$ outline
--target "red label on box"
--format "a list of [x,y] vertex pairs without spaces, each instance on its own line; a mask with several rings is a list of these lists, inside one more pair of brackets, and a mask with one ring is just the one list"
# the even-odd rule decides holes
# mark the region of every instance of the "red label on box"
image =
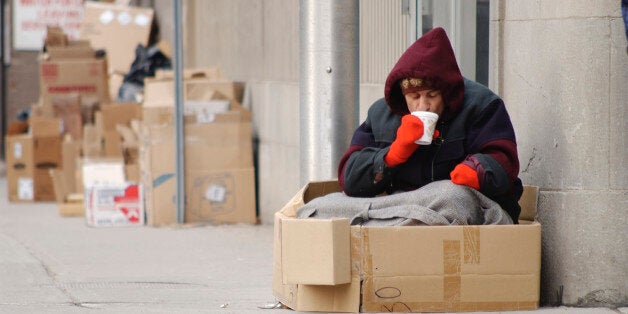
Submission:
[[47,90],[48,93],[64,93],[75,92],[94,93],[97,91],[97,87],[94,85],[70,85],[66,86],[49,86]]
[[49,64],[43,64],[41,67],[41,74],[44,79],[53,79],[57,77],[58,77],[59,73],[58,65],[53,63]]

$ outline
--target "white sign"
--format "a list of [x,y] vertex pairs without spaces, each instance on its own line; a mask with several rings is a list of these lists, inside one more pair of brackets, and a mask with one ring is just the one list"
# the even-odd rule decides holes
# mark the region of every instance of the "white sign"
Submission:
[[27,177],[19,177],[18,180],[18,198],[21,200],[33,200],[34,198],[34,189],[33,178]]
[[13,27],[14,31],[13,38],[13,45],[15,50],[41,50],[45,39],[47,26],[60,26],[67,35],[70,40],[78,40],[79,30],[83,17],[83,0],[13,0]]

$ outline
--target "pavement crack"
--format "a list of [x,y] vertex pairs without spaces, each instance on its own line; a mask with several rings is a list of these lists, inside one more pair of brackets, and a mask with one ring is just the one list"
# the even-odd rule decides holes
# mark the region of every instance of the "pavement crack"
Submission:
[[52,285],[60,291],[69,299],[71,303],[76,303],[77,301],[75,297],[66,289],[62,287],[59,287],[58,282],[57,275],[43,260],[43,259],[38,256],[34,249],[29,246],[23,242],[17,239],[12,237],[13,240],[25,249],[26,252],[35,260],[36,260],[39,265],[45,272],[48,278],[52,281]]

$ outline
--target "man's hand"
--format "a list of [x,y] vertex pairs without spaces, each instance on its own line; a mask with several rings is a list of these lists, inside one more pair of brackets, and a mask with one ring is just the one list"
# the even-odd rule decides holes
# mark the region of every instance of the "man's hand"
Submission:
[[460,185],[465,185],[473,188],[479,191],[480,187],[479,180],[477,172],[473,169],[467,165],[460,163],[462,164],[458,164],[450,174],[451,180],[454,183]]
[[414,142],[423,136],[424,130],[423,122],[417,117],[411,114],[407,114],[401,118],[401,124],[397,131],[397,136],[395,140],[391,145],[389,151],[384,158],[387,165],[390,166],[395,166],[405,162],[412,155],[419,145]]

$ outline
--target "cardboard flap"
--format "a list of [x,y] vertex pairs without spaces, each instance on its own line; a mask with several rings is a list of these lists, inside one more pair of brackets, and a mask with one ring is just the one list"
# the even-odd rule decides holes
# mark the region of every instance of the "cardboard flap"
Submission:
[[154,12],[153,8],[119,5],[120,4],[89,1],[85,1],[84,5],[83,22],[80,26],[79,31],[79,38],[90,41],[92,45],[95,49],[105,49],[107,53],[106,58],[111,70],[115,72],[127,73],[135,57],[134,51],[138,44],[147,46],[151,30],[151,26],[153,22]]
[[88,41],[78,41],[69,43],[67,46],[46,46],[47,60],[72,59],[78,59],[82,58],[86,59],[95,58],[95,53],[94,49],[90,46]]
[[10,121],[7,128],[6,135],[8,136],[22,134],[27,132],[28,130],[28,122],[24,121],[16,120],[18,121]]
[[[218,68],[213,68],[204,68],[184,69],[183,74],[183,79],[197,79],[220,80],[224,80],[221,70]],[[160,69],[155,72],[155,78],[160,79],[174,79],[174,70],[169,70]]]
[[67,35],[63,32],[62,28],[58,26],[54,26],[48,25],[47,27],[47,31],[45,39],[45,45],[46,47],[51,46],[63,46],[67,45],[68,41]]
[[341,192],[342,190],[338,181],[334,180],[335,181],[327,181],[313,182],[308,184],[303,197],[304,203],[306,203],[317,197],[326,195],[332,193],[337,192]]
[[292,199],[287,202],[287,204],[278,212],[280,213],[286,217],[288,217],[292,218],[296,217],[296,211],[297,209],[305,204],[303,197],[304,193],[308,186],[309,185],[306,185],[298,191]]
[[348,218],[334,218],[332,219],[287,219],[282,222],[282,249],[283,283],[288,284],[333,285],[351,283],[350,248],[350,230]]
[[307,184],[298,191],[293,197],[279,212],[284,216],[290,218],[296,217],[296,210],[314,198],[325,195],[330,193],[343,191],[342,190],[338,182],[339,181],[329,181],[311,182]]
[[519,205],[521,206],[521,212],[519,218],[520,220],[531,221],[535,221],[537,217],[538,196],[539,192],[539,186],[524,185],[524,190],[522,195],[519,201]]

